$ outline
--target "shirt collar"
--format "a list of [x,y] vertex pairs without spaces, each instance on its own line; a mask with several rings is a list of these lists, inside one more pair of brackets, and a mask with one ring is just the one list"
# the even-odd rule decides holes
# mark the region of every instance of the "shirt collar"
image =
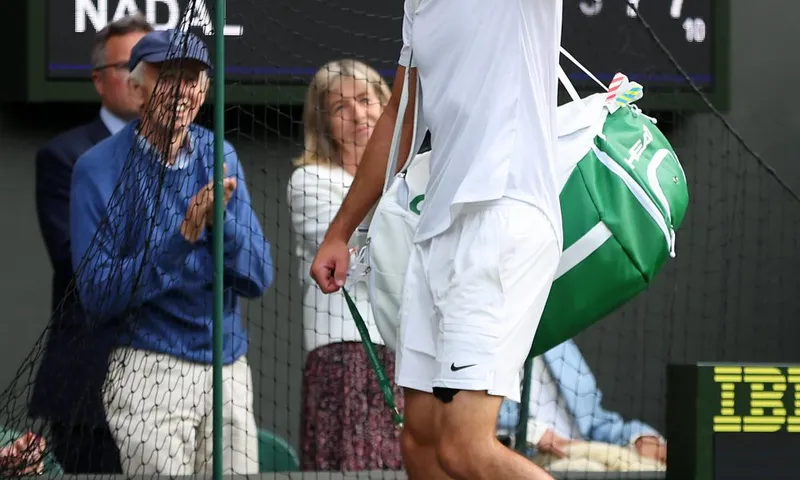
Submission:
[[343,185],[345,188],[349,188],[352,184],[354,180],[354,177],[342,167],[340,165],[339,168],[341,175],[341,181]]
[[116,134],[118,132],[123,129],[128,122],[123,120],[114,114],[104,106],[100,108],[100,113],[99,113],[101,120],[112,135]]
[[[178,151],[175,163],[171,164],[160,162],[167,168],[173,170],[179,170],[187,168],[190,164],[195,147],[193,140],[194,140],[191,130],[188,130],[184,141],[184,145]],[[161,160],[161,154],[155,148],[145,137],[138,134],[138,122],[137,120],[134,130],[136,140],[139,146],[145,154],[151,153],[155,159]]]

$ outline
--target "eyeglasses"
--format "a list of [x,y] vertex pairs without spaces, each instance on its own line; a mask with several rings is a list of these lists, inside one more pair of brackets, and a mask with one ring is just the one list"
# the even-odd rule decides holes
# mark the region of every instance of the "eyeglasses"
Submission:
[[119,62],[99,65],[93,68],[94,71],[100,71],[108,69],[123,70],[127,72],[128,71],[129,63],[128,61],[122,61],[124,62]]

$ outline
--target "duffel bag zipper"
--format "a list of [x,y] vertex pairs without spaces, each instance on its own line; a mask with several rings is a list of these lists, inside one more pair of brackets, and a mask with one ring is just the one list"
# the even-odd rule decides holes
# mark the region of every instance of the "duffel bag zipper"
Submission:
[[600,162],[610,170],[614,174],[620,178],[649,215],[656,223],[664,236],[666,245],[668,249],[670,257],[675,257],[675,246],[676,240],[673,226],[667,223],[657,206],[640,185],[635,181],[631,175],[615,162],[604,152],[593,146],[592,149]]

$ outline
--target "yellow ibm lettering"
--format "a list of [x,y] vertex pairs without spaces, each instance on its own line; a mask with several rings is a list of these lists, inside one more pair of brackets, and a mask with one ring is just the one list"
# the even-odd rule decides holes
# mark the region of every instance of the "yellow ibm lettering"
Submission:
[[[774,367],[714,367],[714,381],[720,386],[720,406],[719,413],[713,417],[713,431],[718,432],[776,432],[784,429],[789,432],[800,433],[800,368],[796,367],[785,369]],[[749,388],[748,397],[742,391],[737,399],[736,384],[747,384]],[[787,398],[791,398],[791,415],[787,410]],[[793,385],[791,397],[786,396],[789,384]]]
[[787,417],[787,424],[786,428],[789,433],[800,433],[800,367],[791,367],[787,369],[788,383],[793,384],[792,407],[793,416]]
[[743,432],[778,432],[784,425],[787,413],[782,400],[787,389],[786,379],[779,368],[772,367],[744,367],[744,382],[750,384],[750,415],[743,416]]
[[741,418],[735,414],[735,385],[742,382],[742,367],[714,367],[714,381],[720,385],[721,393],[721,403],[719,414],[713,417],[713,428],[714,432],[742,432]]

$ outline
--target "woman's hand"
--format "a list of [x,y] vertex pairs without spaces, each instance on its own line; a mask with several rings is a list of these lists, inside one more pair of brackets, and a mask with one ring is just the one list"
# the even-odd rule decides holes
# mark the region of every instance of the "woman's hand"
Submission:
[[545,454],[549,454],[554,456],[557,458],[563,458],[567,457],[566,448],[573,442],[566,438],[562,437],[555,433],[552,429],[548,429],[544,434],[537,445],[537,452]]
[[634,443],[634,447],[641,456],[654,459],[662,463],[666,463],[667,455],[667,448],[666,444],[662,443],[658,437],[652,436],[644,436],[637,439]]

